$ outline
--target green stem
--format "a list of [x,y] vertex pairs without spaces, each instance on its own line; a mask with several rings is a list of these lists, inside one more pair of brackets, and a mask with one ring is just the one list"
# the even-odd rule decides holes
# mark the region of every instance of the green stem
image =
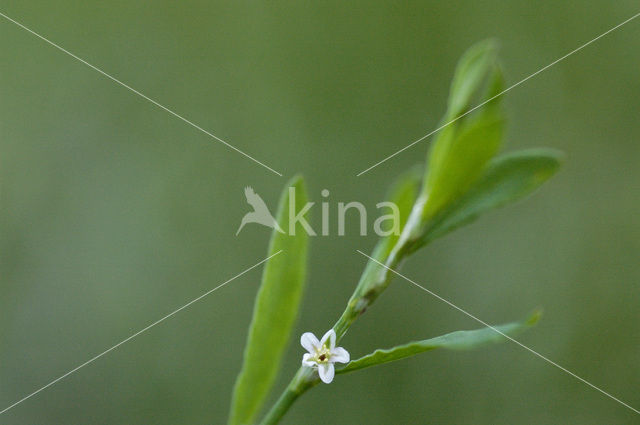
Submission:
[[[346,308],[338,320],[333,327],[336,333],[338,342],[345,335],[347,331],[357,318],[363,314],[369,306],[373,304],[379,295],[387,288],[394,276],[389,269],[393,269],[397,268],[405,257],[408,244],[402,240],[383,257],[376,260],[385,265],[384,267],[377,263],[370,260]],[[373,258],[379,257],[375,251],[372,255]]]
[[306,367],[301,367],[295,375],[285,390],[260,423],[260,425],[274,425],[278,423],[298,397],[306,391],[317,384],[317,380],[313,376],[313,369]]
[[287,388],[282,394],[261,423],[263,425],[273,425],[278,423],[279,421],[285,414],[293,403],[301,394],[289,388]]

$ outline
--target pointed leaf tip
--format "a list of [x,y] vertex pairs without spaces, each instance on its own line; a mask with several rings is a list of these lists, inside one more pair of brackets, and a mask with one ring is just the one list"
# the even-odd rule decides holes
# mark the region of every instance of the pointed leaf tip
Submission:
[[336,373],[347,373],[361,369],[406,358],[424,352],[440,348],[452,350],[466,350],[473,349],[488,343],[506,341],[506,336],[511,337],[535,325],[542,314],[537,310],[529,317],[523,321],[510,323],[498,326],[487,327],[479,329],[466,331],[457,331],[434,338],[410,343],[388,349],[379,349],[370,354],[348,363],[344,368],[338,369]]

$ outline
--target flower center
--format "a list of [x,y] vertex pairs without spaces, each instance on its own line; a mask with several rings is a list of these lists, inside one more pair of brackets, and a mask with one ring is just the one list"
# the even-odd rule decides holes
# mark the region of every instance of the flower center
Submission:
[[330,355],[330,351],[327,347],[323,345],[320,349],[316,351],[316,357],[315,355],[316,362],[321,363],[325,363],[329,361]]

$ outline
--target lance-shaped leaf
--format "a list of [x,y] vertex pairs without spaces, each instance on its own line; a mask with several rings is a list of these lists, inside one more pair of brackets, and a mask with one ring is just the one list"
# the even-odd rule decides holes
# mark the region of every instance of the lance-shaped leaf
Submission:
[[[504,119],[500,104],[501,99],[495,96],[502,91],[504,83],[501,70],[496,61],[497,53],[496,43],[492,40],[486,40],[471,47],[460,59],[451,85],[448,109],[444,119],[445,124],[434,142],[428,158],[428,166],[421,197],[420,211],[416,211],[416,219],[420,224],[425,223],[464,193],[482,173],[487,163],[498,151],[503,135]],[[474,97],[478,98],[478,104],[482,106],[460,120],[456,118],[465,112]],[[419,233],[419,228],[412,231]],[[490,101],[486,105],[481,102]]]
[[467,331],[457,331],[434,338],[414,342],[388,349],[379,349],[370,354],[348,363],[344,368],[336,370],[336,373],[346,373],[373,366],[398,360],[435,349],[464,350],[474,349],[485,344],[505,341],[511,337],[535,325],[541,316],[541,311],[536,311],[526,320],[502,325]]
[[484,40],[469,48],[463,55],[458,62],[452,82],[450,92],[448,103],[448,110],[445,119],[447,121],[455,118],[466,110],[469,106],[474,96],[482,86],[486,79],[487,75],[495,64],[497,56],[497,44],[495,40]]
[[443,130],[430,152],[428,164],[429,166],[424,185],[423,192],[426,201],[422,213],[422,220],[426,221],[465,193],[482,173],[487,163],[497,152],[501,143],[504,127],[504,120],[498,108],[489,108],[474,116],[460,126],[453,124]]
[[[253,423],[273,383],[279,369],[281,357],[289,339],[297,314],[306,273],[306,267],[308,236],[298,221],[294,236],[274,230],[272,234],[269,249],[269,255],[282,252],[268,261],[263,273],[262,282],[255,301],[253,316],[245,349],[243,366],[235,384],[229,421],[230,425],[248,424]],[[308,200],[302,177],[295,177],[285,187],[280,199],[277,216],[277,221],[282,229],[289,230],[289,187],[295,188],[295,211],[300,212]]]
[[480,215],[488,211],[516,201],[532,193],[556,173],[560,166],[562,155],[559,151],[548,149],[530,149],[504,155],[491,161],[485,173],[469,191],[456,202],[436,217],[428,228],[420,245],[427,243],[477,219]]

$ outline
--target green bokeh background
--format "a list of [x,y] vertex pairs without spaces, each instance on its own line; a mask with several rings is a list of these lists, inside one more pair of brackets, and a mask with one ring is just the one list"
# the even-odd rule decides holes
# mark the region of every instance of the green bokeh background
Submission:
[[[273,207],[288,176],[302,171],[315,201],[324,187],[330,191],[334,227],[337,202],[359,200],[373,212],[393,177],[426,157],[427,140],[358,178],[357,173],[435,128],[443,112],[455,61],[466,48],[483,37],[498,37],[509,83],[516,82],[638,12],[635,1],[338,2],[1,1],[1,11],[286,175],[278,177],[0,17],[0,410],[264,258],[269,230],[254,225],[233,236],[247,207],[242,189],[249,184]],[[522,317],[539,305],[546,309],[542,323],[519,340],[635,407],[640,408],[640,115],[640,23],[637,19],[520,86],[506,96],[509,125],[507,149],[548,145],[567,153],[562,172],[531,199],[492,214],[419,252],[405,266],[406,275],[488,322],[501,323]],[[2,415],[2,424],[218,424],[226,421],[232,385],[238,370],[260,272],[256,269]],[[517,346],[508,342],[469,353],[436,352],[342,377],[305,395],[284,419],[284,424],[617,424],[640,423],[638,415]],[[302,350],[295,340],[302,331],[324,332],[338,317],[366,261],[355,250],[371,250],[376,236],[360,237],[353,222],[348,235],[312,238],[309,277],[299,321],[276,388],[280,391],[298,366]],[[471,319],[404,281],[397,280],[341,342],[355,357],[380,347],[478,326]],[[320,209],[315,207],[314,226],[320,226]]]

